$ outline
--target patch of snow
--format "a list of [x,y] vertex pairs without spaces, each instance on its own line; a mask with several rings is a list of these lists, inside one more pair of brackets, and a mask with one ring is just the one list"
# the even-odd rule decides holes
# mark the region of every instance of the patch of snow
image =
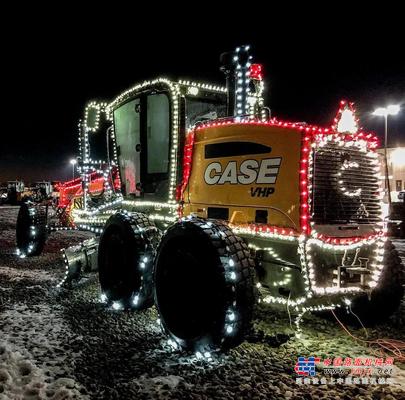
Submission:
[[136,379],[132,380],[132,383],[136,385],[140,388],[142,392],[152,395],[154,393],[160,392],[163,388],[172,390],[176,388],[179,384],[181,382],[187,386],[191,387],[192,385],[187,384],[182,377],[175,375],[158,376],[154,377],[148,377],[144,375]]
[[12,348],[6,344],[0,342],[0,400],[19,399],[33,400],[38,399],[66,400],[71,399],[88,399],[88,397],[80,393],[78,386],[74,380],[61,378],[51,383],[43,371],[37,367],[34,363],[27,359],[18,352],[12,350]]
[[[0,323],[0,327],[2,332],[2,340],[12,344],[18,349],[29,349],[29,355],[35,352],[36,358],[54,352],[64,354],[63,346],[70,338],[74,336],[66,322],[63,318],[57,311],[57,309],[46,304],[39,304],[32,306],[23,303],[14,305],[10,308],[2,311]],[[63,362],[64,356],[59,354],[56,358],[59,362]],[[70,357],[76,354],[69,353]]]
[[[18,354],[18,364],[22,369],[26,367],[28,371],[35,371],[32,376],[27,372],[30,377],[28,384],[25,378],[12,378],[12,385],[8,390],[18,390],[11,388],[17,386],[23,392],[29,389],[36,393],[43,393],[40,391],[52,391],[52,396],[45,398],[60,399],[69,399],[75,397],[69,397],[72,390],[72,380],[60,376],[69,376],[72,372],[70,366],[80,354],[66,351],[64,346],[73,338],[77,339],[57,308],[44,304],[29,305],[25,304],[15,304],[10,308],[2,311],[0,322],[1,339],[3,346],[4,360],[9,360],[7,368],[0,375],[0,385],[2,377],[7,382],[15,374],[12,354]],[[53,380],[52,384],[46,385],[46,390],[41,383],[41,378],[38,382],[36,375],[40,368],[42,376],[46,375]],[[41,398],[36,394],[31,397],[27,396],[22,398]],[[36,368],[29,360],[36,360]]]
[[31,270],[27,269],[9,268],[11,267],[0,266],[0,275],[3,275],[9,278],[10,281],[17,282],[23,280],[31,280],[39,282],[57,282],[57,278],[51,275],[49,271],[36,269]]

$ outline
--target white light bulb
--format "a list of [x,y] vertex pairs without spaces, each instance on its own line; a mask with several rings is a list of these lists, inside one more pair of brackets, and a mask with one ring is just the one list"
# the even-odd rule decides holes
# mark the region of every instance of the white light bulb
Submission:
[[394,115],[398,114],[400,110],[400,106],[398,105],[388,105],[386,109],[388,114],[390,115]]
[[385,116],[387,113],[387,109],[382,107],[378,108],[373,112],[373,115],[380,116]]

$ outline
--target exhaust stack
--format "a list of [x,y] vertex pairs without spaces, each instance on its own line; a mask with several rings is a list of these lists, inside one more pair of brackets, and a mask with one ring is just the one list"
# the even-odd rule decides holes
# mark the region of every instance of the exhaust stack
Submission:
[[220,70],[226,75],[227,95],[227,115],[230,117],[240,117],[251,114],[251,104],[249,104],[251,89],[251,85],[252,81],[250,76],[251,72],[251,63],[252,57],[249,52],[250,46],[248,45],[238,47],[232,52],[228,52],[221,54],[220,61],[221,65]]
[[233,52],[222,53],[220,59],[221,66],[220,69],[225,75],[226,79],[227,97],[227,117],[243,117],[258,118],[265,120],[270,119],[270,110],[264,106],[263,95],[264,90],[263,73],[263,68],[261,64],[252,64],[252,57],[249,52],[251,46],[241,46],[236,48]]

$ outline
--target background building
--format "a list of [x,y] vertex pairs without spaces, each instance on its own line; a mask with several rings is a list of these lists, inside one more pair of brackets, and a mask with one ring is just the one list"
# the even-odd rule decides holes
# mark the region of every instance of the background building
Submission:
[[[388,169],[389,173],[389,180],[391,192],[391,198],[392,202],[396,202],[401,201],[398,197],[399,192],[405,190],[405,147],[396,147],[392,148],[387,148]],[[380,173],[380,177],[382,181],[382,186],[385,190],[384,202],[388,203],[387,196],[387,191],[385,179],[384,158],[384,149],[379,149],[378,152],[380,156],[381,166]]]

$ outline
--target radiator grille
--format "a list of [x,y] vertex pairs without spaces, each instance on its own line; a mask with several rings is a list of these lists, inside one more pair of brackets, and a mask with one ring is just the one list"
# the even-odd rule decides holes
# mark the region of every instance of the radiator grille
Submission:
[[[314,157],[312,211],[312,219],[317,224],[343,224],[347,223],[368,224],[380,221],[379,179],[375,170],[374,159],[355,147],[345,148],[332,143],[315,150]],[[347,168],[342,169],[343,165]]]

